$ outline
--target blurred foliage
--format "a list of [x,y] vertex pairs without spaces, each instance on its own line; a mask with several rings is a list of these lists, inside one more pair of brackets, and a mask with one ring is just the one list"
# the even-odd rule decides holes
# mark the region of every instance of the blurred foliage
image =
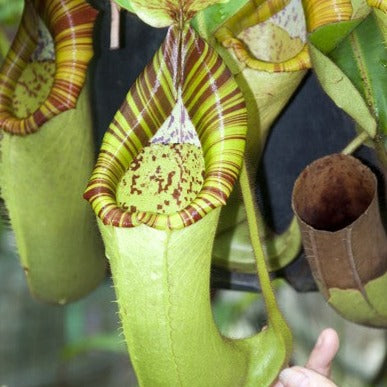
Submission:
[[119,335],[119,325],[114,293],[111,282],[108,278],[102,285],[86,298],[63,307],[56,307],[37,302],[30,296],[24,276],[17,259],[14,236],[8,228],[4,226],[0,241],[0,333],[0,386],[35,387],[52,387],[57,386],[76,387],[80,386],[109,387],[136,386],[136,379],[130,364],[123,342],[123,337]]
[[21,14],[23,10],[24,0],[0,0],[0,63],[5,56],[8,50],[14,30],[19,21]]
[[64,360],[68,361],[77,356],[87,353],[91,351],[104,351],[115,352],[120,353],[126,355],[127,351],[125,343],[123,337],[120,339],[119,335],[115,332],[112,333],[96,335],[88,337],[85,337],[73,343],[68,345],[63,349],[62,354]]
[[23,8],[24,1],[22,0],[0,0],[0,24],[1,26],[6,25],[15,25],[18,21],[22,12]]
[[7,52],[9,45],[9,40],[6,34],[0,26],[0,63],[5,56]]

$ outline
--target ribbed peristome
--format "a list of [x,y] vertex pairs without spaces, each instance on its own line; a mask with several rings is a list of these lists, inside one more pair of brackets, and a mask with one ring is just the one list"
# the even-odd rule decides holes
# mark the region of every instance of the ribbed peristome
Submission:
[[[92,41],[92,31],[97,12],[84,0],[26,0],[21,22],[17,34],[0,70],[0,127],[7,132],[17,135],[25,135],[35,132],[46,122],[60,113],[75,107],[81,90],[85,82],[87,66],[93,54]],[[55,73],[52,87],[45,101],[33,112],[25,117],[18,117],[14,111],[12,103],[13,93],[19,78],[30,61],[32,55],[38,44],[38,29],[39,19],[45,24],[53,39],[55,50]]]
[[[105,224],[122,227],[131,227],[143,224],[159,229],[178,229],[190,225],[199,220],[211,210],[224,204],[231,191],[236,180],[242,163],[247,125],[247,114],[243,96],[231,74],[217,53],[188,26],[182,27],[176,24],[171,26],[163,44],[153,59],[130,90],[123,104],[116,114],[105,135],[98,160],[85,194],[97,215]],[[205,176],[202,188],[194,200],[184,208],[171,214],[126,210],[118,205],[116,199],[117,186],[133,160],[150,141],[170,115],[180,96],[194,126],[201,145],[205,164]]]

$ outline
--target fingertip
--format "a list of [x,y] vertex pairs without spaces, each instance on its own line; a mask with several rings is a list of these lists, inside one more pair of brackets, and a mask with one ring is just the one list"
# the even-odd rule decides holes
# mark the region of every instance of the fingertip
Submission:
[[332,348],[336,348],[336,353],[338,349],[340,342],[338,334],[335,329],[329,327],[327,328],[326,328],[321,332],[320,337],[322,336],[324,337],[324,341],[329,343],[330,344]]
[[330,328],[325,328],[320,334],[315,346],[312,351],[306,366],[307,368],[315,371],[325,376],[329,376],[330,372],[331,363],[335,356],[339,348],[339,338],[337,333],[334,329]]
[[339,337],[336,331],[332,328],[325,328],[320,334],[318,339],[314,348],[314,350],[319,350],[323,349],[325,350],[332,356],[332,360],[338,351],[339,347]]

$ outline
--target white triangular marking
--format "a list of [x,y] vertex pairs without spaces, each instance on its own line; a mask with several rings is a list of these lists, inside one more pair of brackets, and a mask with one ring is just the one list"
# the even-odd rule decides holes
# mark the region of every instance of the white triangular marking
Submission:
[[158,144],[180,144],[185,143],[192,144],[198,147],[201,147],[200,141],[194,126],[185,107],[181,96],[181,92],[179,92],[178,98],[175,106],[172,111],[170,116],[166,120],[151,140],[151,143]]

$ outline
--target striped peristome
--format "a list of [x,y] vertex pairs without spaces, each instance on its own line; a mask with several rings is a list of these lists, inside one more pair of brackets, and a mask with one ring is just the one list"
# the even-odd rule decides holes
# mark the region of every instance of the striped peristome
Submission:
[[375,7],[373,8],[379,9],[385,13],[387,13],[387,1],[385,0],[367,0],[367,2],[370,7]]
[[311,32],[322,26],[327,24],[350,20],[352,13],[352,4],[350,0],[303,0],[303,4],[304,10],[306,17],[307,28],[309,32]]
[[[87,67],[93,53],[92,44],[92,36],[93,26],[97,13],[85,0],[26,0],[22,20],[15,39],[0,71],[0,127],[11,134],[24,135],[35,132],[46,122],[53,117],[76,106],[77,100],[85,81]],[[48,96],[38,109],[26,117],[20,118],[16,117],[13,111],[12,97],[15,86],[38,44],[38,22],[40,18],[46,24],[54,42],[55,48],[55,64],[56,68],[53,85]]]
[[[215,32],[215,36],[222,45],[227,48],[232,49],[239,61],[243,62],[250,68],[257,70],[271,72],[291,72],[309,68],[311,67],[311,63],[307,44],[293,57],[281,62],[273,62],[261,60],[252,55],[245,43],[238,36],[243,30],[268,20],[272,16],[285,8],[290,2],[290,0],[266,0],[268,1],[249,2],[230,18]],[[352,13],[352,5],[350,0],[302,0],[302,4],[306,21],[307,31],[311,32],[322,26],[327,24],[350,20]]]
[[[243,96],[231,74],[218,54],[187,25],[182,28],[174,24],[169,30],[166,39],[159,50],[129,91],[123,104],[116,114],[105,136],[97,162],[85,193],[85,198],[89,200],[95,212],[104,224],[122,227],[131,227],[143,224],[159,229],[179,229],[190,225],[199,220],[211,210],[224,204],[231,191],[239,173],[243,156],[247,126],[247,113]],[[205,179],[201,190],[195,199],[186,207],[172,214],[164,214],[141,211],[126,211],[118,206],[116,200],[116,188],[131,162],[152,139],[158,130],[170,115],[180,97],[198,134],[205,162]]]

